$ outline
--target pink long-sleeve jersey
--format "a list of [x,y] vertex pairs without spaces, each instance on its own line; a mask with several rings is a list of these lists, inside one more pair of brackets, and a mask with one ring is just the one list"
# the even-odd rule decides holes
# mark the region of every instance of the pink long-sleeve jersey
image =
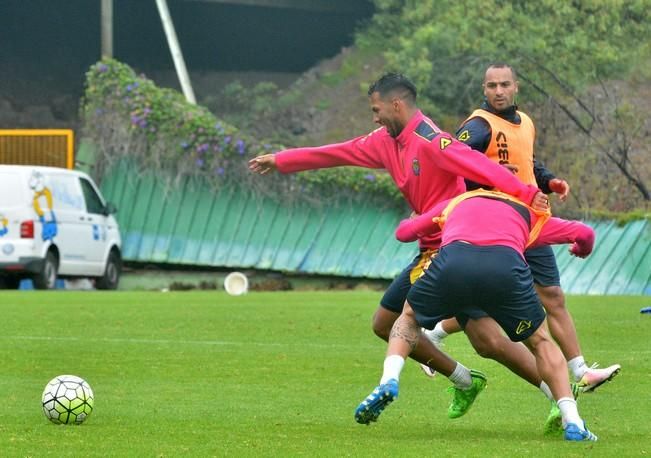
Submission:
[[[522,184],[515,176],[505,169],[438,128],[432,121],[417,111],[399,135],[395,138],[391,137],[384,126],[366,135],[341,143],[322,146],[290,149],[276,153],[276,167],[283,174],[315,169],[349,165],[387,170],[410,206],[418,215],[434,207],[437,203],[465,192],[464,178],[493,186],[530,204],[538,190],[535,186]],[[419,241],[421,248],[438,248],[441,242],[439,232],[422,237]]]
[[[447,216],[442,233],[442,247],[457,240],[483,246],[498,245],[511,247],[523,256],[530,233],[530,228],[534,226],[538,217],[534,213],[522,205],[519,212],[513,207],[493,198],[473,197],[459,202]],[[531,246],[547,245],[565,243],[573,243],[571,250],[576,256],[585,257],[591,253],[594,243],[594,230],[581,222],[552,217],[545,223],[536,239]],[[418,217],[402,221],[395,232],[398,240],[407,242],[439,230],[439,225],[433,222],[433,218],[439,216],[450,200],[437,204],[433,209]],[[529,223],[525,220],[524,211],[529,214]]]

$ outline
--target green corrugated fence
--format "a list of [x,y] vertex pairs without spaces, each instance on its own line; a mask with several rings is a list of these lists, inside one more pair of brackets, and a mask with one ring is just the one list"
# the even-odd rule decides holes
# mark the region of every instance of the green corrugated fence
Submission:
[[[400,244],[393,237],[394,227],[404,215],[394,209],[379,209],[370,205],[346,203],[317,207],[302,203],[285,206],[270,198],[257,196],[240,189],[226,188],[215,191],[200,181],[186,179],[169,191],[151,174],[135,175],[124,165],[115,168],[102,179],[102,192],[120,209],[117,215],[123,238],[123,258],[128,261],[234,268],[242,269],[249,268],[315,274],[389,279],[398,274],[417,252],[417,244]],[[564,289],[569,294],[651,294],[651,225],[648,220],[639,220],[620,227],[612,222],[595,222],[597,245],[594,254],[586,260],[571,257],[564,246],[555,247]]]
[[562,286],[566,292],[578,294],[594,294],[617,295],[622,294],[643,295],[651,295],[651,223],[648,219],[635,221],[622,226],[610,221],[587,222],[596,230],[596,243],[594,253],[586,259],[581,259],[571,256],[563,245],[554,247],[561,276]]
[[216,191],[198,181],[187,179],[168,192],[153,175],[133,176],[123,166],[104,176],[101,188],[106,198],[116,204],[119,210],[117,215],[123,238],[123,258],[130,261],[257,269],[372,278],[390,278],[396,275],[417,250],[415,244],[403,244],[396,242],[391,233],[401,216],[394,210],[380,210],[371,206],[354,206],[348,203],[317,208],[304,203],[295,203],[287,207],[268,197],[255,196],[242,190],[227,187]]

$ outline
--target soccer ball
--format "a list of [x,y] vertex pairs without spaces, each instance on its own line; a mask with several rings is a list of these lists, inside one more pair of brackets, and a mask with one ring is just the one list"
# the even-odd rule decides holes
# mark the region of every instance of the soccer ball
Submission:
[[54,378],[46,385],[42,397],[42,405],[45,416],[51,421],[56,424],[81,424],[92,413],[94,402],[94,397],[93,392],[88,383],[81,378],[73,375],[62,375]]

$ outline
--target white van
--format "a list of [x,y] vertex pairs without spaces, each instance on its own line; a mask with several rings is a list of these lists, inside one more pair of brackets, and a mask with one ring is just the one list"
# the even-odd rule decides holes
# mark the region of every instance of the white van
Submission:
[[116,211],[115,207],[104,200],[91,178],[83,172],[50,167],[15,165],[0,165],[0,288],[16,289],[23,278],[31,278],[36,289],[54,289],[57,278],[92,278],[97,289],[117,289],[121,271],[121,241],[118,225],[113,215]]

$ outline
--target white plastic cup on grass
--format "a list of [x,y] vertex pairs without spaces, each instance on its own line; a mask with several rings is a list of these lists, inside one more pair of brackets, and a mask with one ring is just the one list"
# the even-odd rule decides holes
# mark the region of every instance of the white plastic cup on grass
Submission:
[[245,294],[248,290],[249,285],[248,282],[248,278],[243,273],[239,272],[232,272],[225,277],[224,282],[224,287],[227,293],[233,296],[237,296]]

